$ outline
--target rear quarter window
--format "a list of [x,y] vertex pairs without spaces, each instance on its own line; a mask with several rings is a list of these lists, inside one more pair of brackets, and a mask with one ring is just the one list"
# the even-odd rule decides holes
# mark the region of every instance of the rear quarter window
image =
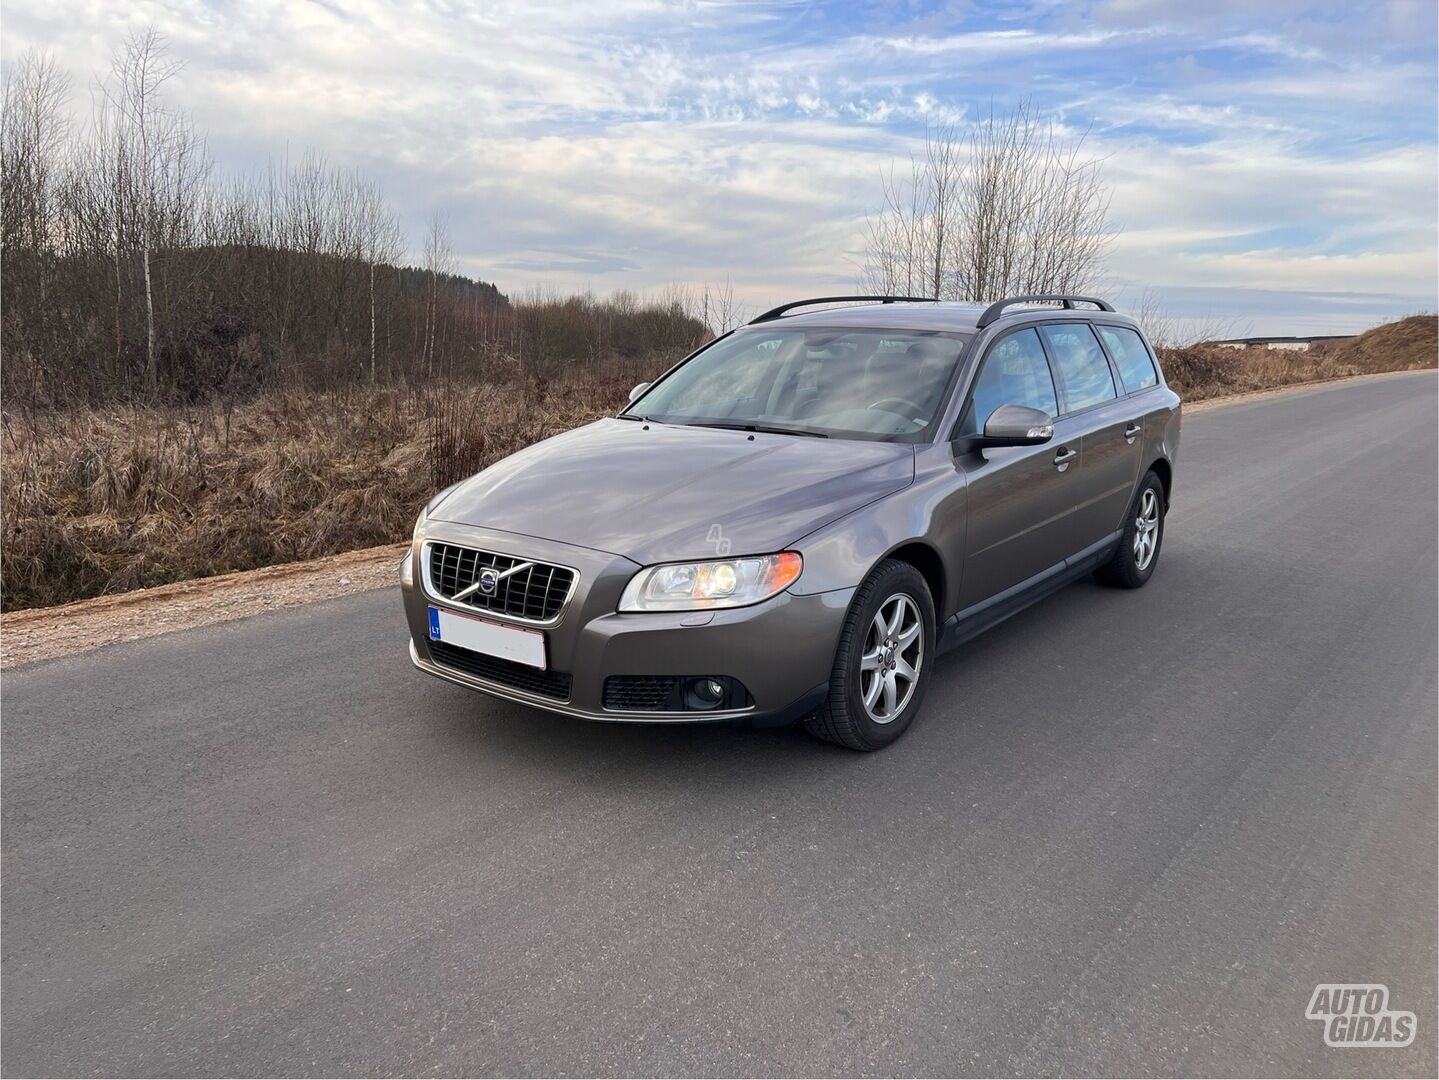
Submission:
[[1153,359],[1138,333],[1126,328],[1100,325],[1097,329],[1118,369],[1127,392],[1132,392],[1158,385],[1158,375]]

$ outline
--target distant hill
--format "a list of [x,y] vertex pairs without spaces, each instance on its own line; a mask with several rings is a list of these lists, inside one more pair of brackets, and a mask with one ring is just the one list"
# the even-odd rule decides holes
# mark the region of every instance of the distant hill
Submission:
[[[476,301],[494,307],[507,308],[511,305],[508,297],[499,291],[496,285],[456,274],[441,273],[437,275],[441,287],[447,290],[456,300],[464,302]],[[394,274],[397,285],[403,290],[408,291],[430,288],[431,272],[421,267],[397,266],[385,268]]]
[[1319,346],[1314,351],[1322,354],[1324,360],[1337,368],[1350,368],[1359,373],[1400,370],[1435,366],[1439,350],[1439,315],[1415,315],[1377,327],[1355,337]]
[[488,341],[504,331],[515,313],[508,298],[493,284],[458,274],[437,274],[413,266],[371,265],[353,255],[259,243],[159,247],[146,255],[89,249],[59,252],[7,247],[0,285],[0,342],[5,358],[0,381],[7,404],[142,397],[190,402],[212,394],[246,394],[290,380],[314,387],[452,372],[479,364]]
[[1233,349],[1211,344],[1159,350],[1168,383],[1188,401],[1351,376],[1434,367],[1439,356],[1439,316],[1414,315],[1349,338],[1316,344],[1307,351],[1272,350],[1263,348]]

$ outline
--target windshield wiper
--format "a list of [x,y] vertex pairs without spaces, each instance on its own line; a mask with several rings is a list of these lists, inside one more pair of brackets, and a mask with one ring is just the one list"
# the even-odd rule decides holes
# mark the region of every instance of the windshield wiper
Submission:
[[830,437],[825,433],[807,429],[760,425],[748,423],[737,423],[696,421],[690,422],[685,426],[693,426],[742,431],[756,433],[771,433],[823,438]]

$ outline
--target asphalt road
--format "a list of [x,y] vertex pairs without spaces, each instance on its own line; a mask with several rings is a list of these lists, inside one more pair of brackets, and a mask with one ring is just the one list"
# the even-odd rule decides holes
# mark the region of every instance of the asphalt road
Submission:
[[[1130,594],[1078,584],[945,658],[918,726],[893,749],[864,757],[819,744],[794,731],[601,726],[531,713],[429,679],[409,669],[397,596],[387,590],[26,667],[3,677],[3,1068],[4,1074],[749,1074],[1159,1073],[1433,1075],[1436,1050],[1436,379],[1424,373],[1317,389],[1190,414],[1161,567],[1147,588]],[[1418,1036],[1408,1050],[1327,1049],[1304,1008],[1318,981],[1386,982],[1393,1006],[1418,1014]]]

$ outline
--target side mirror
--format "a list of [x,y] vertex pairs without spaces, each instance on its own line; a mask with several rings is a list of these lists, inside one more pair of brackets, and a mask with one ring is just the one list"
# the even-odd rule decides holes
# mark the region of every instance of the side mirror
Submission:
[[1007,404],[999,407],[988,418],[978,442],[979,448],[1036,445],[1047,443],[1053,436],[1053,429],[1049,416],[1040,410],[1015,404]]
[[646,391],[651,384],[648,382],[641,382],[632,388],[628,397],[628,402],[632,402],[637,399],[640,395]]

